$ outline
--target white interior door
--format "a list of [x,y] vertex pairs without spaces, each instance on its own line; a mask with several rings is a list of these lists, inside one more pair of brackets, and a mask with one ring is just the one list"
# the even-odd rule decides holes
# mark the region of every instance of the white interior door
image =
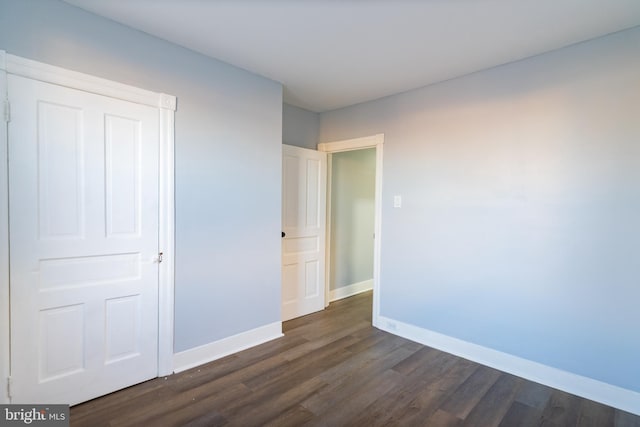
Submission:
[[282,222],[284,235],[282,246],[282,319],[287,320],[324,309],[325,288],[326,188],[326,153],[291,146],[283,145],[283,217]]
[[11,115],[9,138],[11,341],[12,403],[78,403],[157,376],[158,344],[158,204],[159,114],[155,108],[16,76],[10,74],[8,81]]

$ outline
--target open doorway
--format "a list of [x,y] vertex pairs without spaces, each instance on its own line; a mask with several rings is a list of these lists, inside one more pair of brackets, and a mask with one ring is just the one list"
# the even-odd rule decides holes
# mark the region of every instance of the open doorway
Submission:
[[380,134],[368,137],[318,144],[318,150],[328,153],[327,183],[328,187],[327,202],[326,279],[326,305],[331,301],[353,295],[366,290],[373,289],[372,323],[376,327],[379,310],[379,275],[382,173],[382,148],[385,135]]
[[373,262],[375,203],[375,147],[330,154],[328,159],[329,169],[328,183],[327,238],[328,251],[327,264],[327,279],[329,287],[328,303],[373,289]]

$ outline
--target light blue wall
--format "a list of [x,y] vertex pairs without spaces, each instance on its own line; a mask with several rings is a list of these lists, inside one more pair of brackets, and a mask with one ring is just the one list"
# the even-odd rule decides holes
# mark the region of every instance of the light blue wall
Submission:
[[[407,93],[321,115],[320,142],[384,133],[381,287],[381,315],[631,390],[640,391],[640,331],[640,95],[640,29],[635,29]],[[403,195],[403,207],[395,210],[392,206],[394,194]]]
[[289,145],[316,150],[317,148],[320,117],[318,113],[313,112],[287,104],[283,104],[283,143]]
[[148,89],[177,95],[176,130],[176,264],[175,351],[181,351],[280,320],[280,223],[282,116],[282,89],[280,84],[128,28],[55,0],[0,0],[0,48],[10,53]]
[[331,155],[331,229],[330,290],[373,279],[373,241],[375,210],[375,178],[376,156],[375,148],[335,153]]

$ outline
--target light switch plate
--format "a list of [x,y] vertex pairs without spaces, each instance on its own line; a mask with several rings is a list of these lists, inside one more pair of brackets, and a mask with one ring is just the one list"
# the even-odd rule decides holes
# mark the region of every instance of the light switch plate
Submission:
[[396,208],[401,208],[402,204],[402,196],[400,195],[395,195],[393,201],[393,207]]

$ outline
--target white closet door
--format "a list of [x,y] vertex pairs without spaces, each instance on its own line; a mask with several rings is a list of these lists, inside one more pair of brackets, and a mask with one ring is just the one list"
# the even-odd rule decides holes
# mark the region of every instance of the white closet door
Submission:
[[11,75],[8,80],[11,115],[9,138],[11,325],[12,403],[79,403],[157,376],[158,344],[158,196],[159,117],[158,109]]
[[282,320],[287,320],[325,309],[325,289],[326,191],[326,153],[291,146],[283,145],[283,229],[284,235],[282,249]]

